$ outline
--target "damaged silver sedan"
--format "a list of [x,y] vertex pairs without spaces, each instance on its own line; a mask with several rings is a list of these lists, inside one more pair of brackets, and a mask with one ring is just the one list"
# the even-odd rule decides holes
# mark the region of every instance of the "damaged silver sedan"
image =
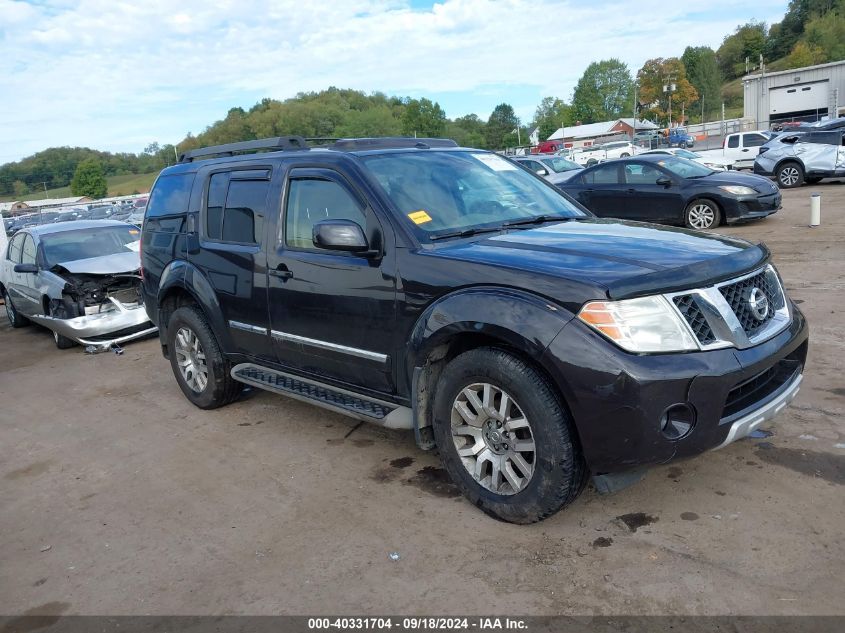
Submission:
[[7,316],[13,327],[22,327],[31,321],[52,330],[57,345],[61,350],[77,344],[103,349],[152,334],[158,329],[150,322],[143,305],[140,270],[140,231],[136,226],[116,221],[73,221],[64,223],[30,227],[20,231],[11,239],[0,263],[0,290],[4,299]]

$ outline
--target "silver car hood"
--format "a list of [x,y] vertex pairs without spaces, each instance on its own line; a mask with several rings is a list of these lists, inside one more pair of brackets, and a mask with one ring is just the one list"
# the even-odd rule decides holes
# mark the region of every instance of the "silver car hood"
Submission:
[[126,251],[126,252],[59,263],[57,265],[70,273],[77,274],[109,274],[133,272],[140,268],[140,254],[135,251]]

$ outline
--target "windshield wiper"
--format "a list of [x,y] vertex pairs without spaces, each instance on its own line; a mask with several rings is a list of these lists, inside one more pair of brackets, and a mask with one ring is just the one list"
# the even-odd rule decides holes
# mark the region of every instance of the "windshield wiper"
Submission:
[[511,221],[504,223],[503,227],[508,228],[516,226],[531,225],[554,221],[566,221],[576,219],[578,218],[575,216],[547,215],[541,215],[523,219]]
[[436,240],[455,237],[470,237],[474,235],[486,232],[497,232],[503,230],[505,225],[500,226],[488,227],[475,227],[435,234],[428,237],[432,241]]

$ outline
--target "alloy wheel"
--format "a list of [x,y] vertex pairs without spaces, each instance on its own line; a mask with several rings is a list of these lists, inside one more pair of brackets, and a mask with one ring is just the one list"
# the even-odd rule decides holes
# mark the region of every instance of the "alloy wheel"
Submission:
[[788,188],[794,186],[798,182],[800,175],[797,167],[791,166],[786,166],[780,171],[779,178],[780,181],[783,186]]
[[175,352],[177,364],[183,379],[189,388],[196,393],[201,393],[208,384],[208,371],[205,353],[196,334],[190,328],[182,327],[177,332],[175,338]]
[[517,402],[501,388],[489,383],[473,383],[462,389],[453,402],[451,418],[451,431],[455,447],[467,472],[482,486],[492,492],[502,495],[513,495],[523,490],[531,480],[536,460],[535,443],[530,424]]
[[710,228],[714,224],[716,217],[716,213],[712,206],[704,203],[700,203],[693,206],[688,213],[688,220],[691,227],[697,229],[705,229]]

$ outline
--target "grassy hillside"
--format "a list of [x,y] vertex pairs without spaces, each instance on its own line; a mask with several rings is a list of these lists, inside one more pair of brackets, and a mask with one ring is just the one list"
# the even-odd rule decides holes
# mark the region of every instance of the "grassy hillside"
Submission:
[[[136,192],[145,193],[149,191],[158,172],[143,174],[130,174],[107,177],[108,189],[108,196],[129,195]],[[73,196],[69,186],[52,189],[48,189],[46,195],[43,191],[27,194],[21,198],[12,196],[0,197],[0,202],[4,202],[21,199],[25,201],[47,198],[63,198]]]

